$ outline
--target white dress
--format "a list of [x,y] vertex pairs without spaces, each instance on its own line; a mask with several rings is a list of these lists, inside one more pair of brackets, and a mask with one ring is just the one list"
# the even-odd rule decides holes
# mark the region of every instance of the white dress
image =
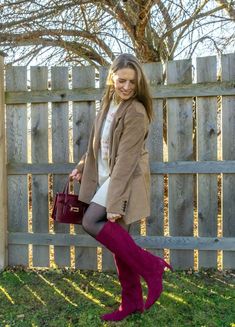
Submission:
[[105,120],[104,120],[101,133],[100,147],[98,155],[98,179],[99,183],[97,191],[91,201],[103,206],[106,207],[106,201],[109,184],[110,178],[109,174],[110,174],[108,163],[109,153],[109,146],[108,148],[109,143],[110,129],[114,116],[118,107],[118,105],[117,105],[112,102],[111,101],[110,107]]

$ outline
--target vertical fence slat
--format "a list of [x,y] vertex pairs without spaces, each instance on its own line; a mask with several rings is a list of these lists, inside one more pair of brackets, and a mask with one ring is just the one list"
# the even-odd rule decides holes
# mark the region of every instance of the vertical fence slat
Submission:
[[[198,97],[197,100],[197,157],[198,161],[217,160],[217,97]],[[217,194],[218,190],[217,183],[217,174],[198,174],[197,179],[198,184],[197,188],[198,204],[198,235],[201,237],[217,237],[217,224],[218,202],[218,198]],[[197,58],[197,83],[208,82],[216,82],[217,73],[216,62],[216,56],[208,57]],[[217,268],[217,251],[199,251],[198,260],[198,268]]]
[[[68,102],[61,102],[59,103],[52,103],[52,157],[53,163],[64,163],[69,162],[69,150],[68,123],[69,119],[68,110]],[[52,67],[51,72],[51,84],[53,90],[68,89],[68,67]],[[54,256],[55,264],[61,267],[66,266],[70,266],[70,247],[62,246],[54,246]],[[55,194],[62,191],[66,182],[68,178],[68,175],[59,175],[55,174],[53,177],[53,193]],[[62,233],[70,233],[70,225],[54,222],[54,230],[57,234]]]
[[[73,102],[73,147],[74,161],[78,162],[81,157],[87,150],[88,140],[92,125],[95,118],[95,102]],[[75,267],[81,269],[97,270],[97,248],[81,247],[75,247]],[[95,67],[73,67],[72,74],[72,82],[73,88],[86,87],[95,87]],[[80,226],[76,226],[75,229],[76,233],[81,234],[85,234]]]
[[[168,124],[167,128],[168,134],[168,161],[187,160],[192,160],[193,156],[192,127],[192,98],[176,99],[167,99],[167,116]],[[193,236],[193,175],[185,174],[184,176],[175,174],[176,175],[169,175],[168,193],[169,209],[169,226],[170,236]],[[179,61],[172,61],[167,64],[167,84],[178,83],[191,83],[192,79],[191,74],[191,69],[192,65],[190,60],[183,60]],[[194,266],[194,252],[190,250],[170,250],[170,261],[174,268],[178,268],[187,269]]]
[[[222,160],[235,160],[235,96],[223,96],[222,99]],[[223,174],[222,187],[222,207],[223,229],[223,237],[235,237],[235,221],[234,217],[235,209],[235,175],[229,174]],[[222,70],[222,81],[235,81],[235,54],[230,54],[228,55],[223,55],[221,64]],[[223,269],[235,269],[235,251],[223,251]]]
[[[31,104],[31,149],[32,163],[48,163],[48,104],[42,103]],[[35,233],[45,233],[49,232],[48,211],[48,175],[32,175],[32,231]],[[31,90],[46,90],[48,82],[48,67],[31,67]],[[49,267],[49,246],[43,246],[33,245],[33,266],[45,267]]]
[[[8,105],[6,109],[7,121],[7,146],[8,162],[21,163],[27,163],[27,106],[25,103],[20,105]],[[12,175],[8,177],[8,228],[9,232],[28,232],[28,184],[27,175]],[[6,91],[27,91],[27,67],[16,67],[10,66],[7,67],[6,80]],[[21,265],[28,266],[29,261],[28,250],[28,245],[9,245],[9,265]]]
[[[146,234],[149,236],[164,236],[164,175],[151,175],[151,215],[146,221]],[[163,99],[153,99],[153,107],[155,115],[154,120],[150,126],[150,130],[148,138],[148,142],[149,158],[150,162],[163,162]],[[145,64],[144,69],[146,75],[149,81],[150,85],[163,84],[163,68],[161,63],[152,63],[150,64]],[[151,252],[162,257],[164,256],[163,249],[158,249],[151,251]]]
[[6,267],[7,263],[7,252],[6,254],[7,246],[6,242],[7,228],[7,181],[6,160],[6,155],[5,146],[6,148],[5,140],[6,142],[5,133],[5,110],[4,103],[5,105],[4,92],[4,58],[0,55],[0,182],[2,193],[0,199],[0,271]]
[[[115,271],[116,269],[115,267],[112,253],[108,250],[104,248],[102,248],[102,270],[105,271]],[[105,87],[106,79],[108,72],[108,67],[101,67],[99,71],[99,87]]]

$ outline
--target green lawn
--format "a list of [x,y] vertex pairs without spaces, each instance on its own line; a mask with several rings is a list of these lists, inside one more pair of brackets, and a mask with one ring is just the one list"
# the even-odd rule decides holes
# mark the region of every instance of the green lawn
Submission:
[[201,327],[235,327],[235,291],[234,287],[235,275],[230,272],[225,273],[219,272],[166,272],[164,279],[164,292],[158,302],[148,311],[143,314],[136,314],[119,323],[103,323],[99,317],[103,313],[116,308],[119,300],[120,291],[116,275],[111,273],[84,272],[67,270],[15,270],[7,270],[0,273],[0,327],[54,326],[59,327],[80,326],[84,327],[111,326],[182,327],[190,326]]

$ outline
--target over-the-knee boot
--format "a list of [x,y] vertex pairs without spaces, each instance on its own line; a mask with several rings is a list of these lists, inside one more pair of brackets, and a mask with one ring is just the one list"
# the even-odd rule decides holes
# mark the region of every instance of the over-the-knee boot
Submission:
[[116,265],[118,276],[122,289],[122,300],[121,304],[117,310],[111,313],[103,315],[101,319],[108,321],[118,321],[122,320],[126,317],[133,313],[138,312],[144,312],[144,306],[140,276],[123,261],[116,255],[114,255],[114,258]]
[[96,237],[97,240],[112,252],[116,255],[138,274],[143,277],[147,284],[148,288],[148,294],[147,299],[145,305],[145,309],[149,309],[155,302],[159,297],[163,289],[162,282],[162,278],[165,266],[166,267],[172,270],[172,267],[159,257],[155,256],[149,252],[143,249],[137,245],[129,234],[119,224],[107,221],[103,227]]

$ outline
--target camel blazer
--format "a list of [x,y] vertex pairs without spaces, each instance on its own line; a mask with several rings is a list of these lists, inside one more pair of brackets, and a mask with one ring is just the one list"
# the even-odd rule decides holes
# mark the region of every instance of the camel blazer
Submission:
[[[128,224],[150,215],[150,173],[148,152],[145,147],[146,140],[148,135],[149,121],[145,108],[141,103],[134,99],[121,102],[114,117],[110,130],[109,157],[110,181],[108,190],[106,208],[107,212],[121,214],[125,223]],[[100,143],[100,137],[102,125],[106,115],[107,110],[102,109],[97,115],[90,135],[87,152],[82,158],[76,167],[82,175],[81,184],[79,194],[79,199],[89,204],[97,189],[98,183],[98,154]]]

